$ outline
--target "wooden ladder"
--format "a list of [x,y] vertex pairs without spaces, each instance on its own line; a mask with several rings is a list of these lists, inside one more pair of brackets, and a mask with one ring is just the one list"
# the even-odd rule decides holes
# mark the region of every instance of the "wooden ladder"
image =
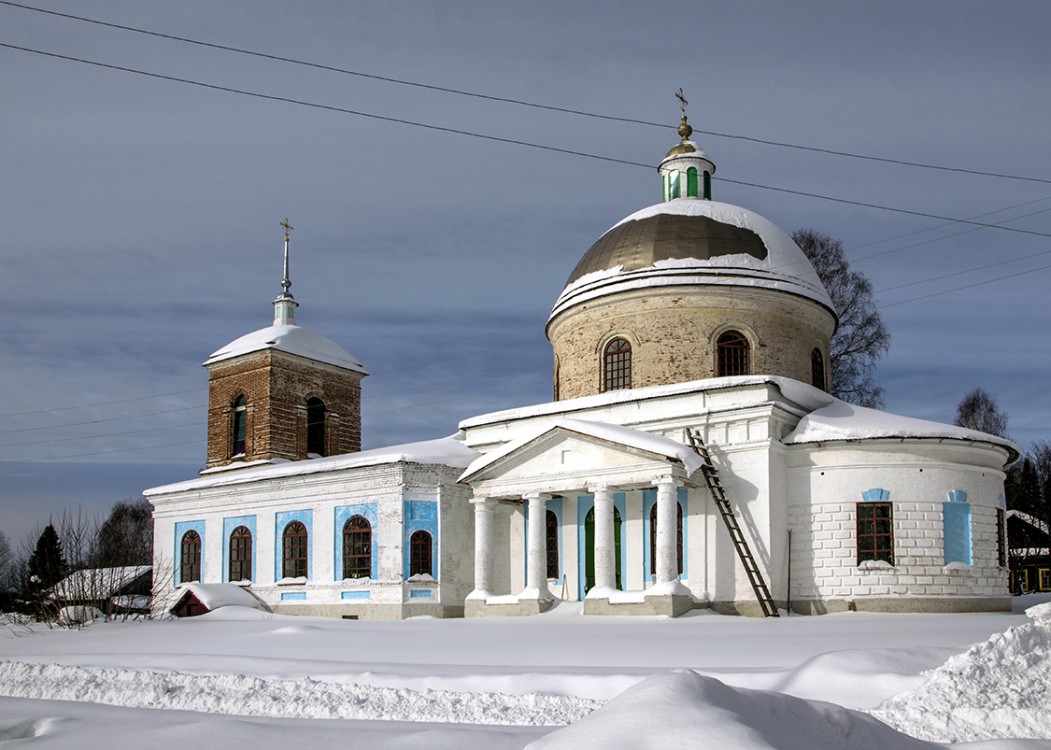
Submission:
[[765,617],[778,617],[779,614],[767,586],[745,539],[732,508],[727,499],[716,468],[712,462],[710,453],[698,432],[687,430],[690,446],[703,460],[701,471],[727,528],[737,554],[742,563],[761,609]]

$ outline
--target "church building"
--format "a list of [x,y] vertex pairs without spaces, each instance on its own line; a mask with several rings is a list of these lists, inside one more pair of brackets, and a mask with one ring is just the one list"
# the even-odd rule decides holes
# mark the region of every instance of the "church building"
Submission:
[[155,509],[155,561],[175,598],[184,583],[238,582],[279,612],[351,617],[537,615],[564,601],[582,601],[584,614],[679,615],[693,608],[771,616],[787,608],[803,613],[858,610],[955,612],[1009,609],[1003,482],[1005,466],[1018,456],[1015,445],[996,436],[854,406],[829,395],[829,345],[838,323],[834,306],[807,257],[785,232],[751,210],[712,200],[714,164],[695,142],[684,111],[677,143],[658,166],[663,201],[620,220],[584,253],[554,305],[545,329],[554,353],[554,401],[464,419],[454,437],[361,452],[361,363],[333,342],[297,325],[289,275],[286,221],[285,271],[272,325],[237,339],[209,356],[208,461],[199,478],[146,491]]

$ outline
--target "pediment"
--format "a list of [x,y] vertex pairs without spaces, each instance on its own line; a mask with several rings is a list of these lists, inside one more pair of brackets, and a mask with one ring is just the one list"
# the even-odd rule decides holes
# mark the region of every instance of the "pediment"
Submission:
[[482,460],[469,468],[460,479],[476,488],[485,484],[494,492],[501,488],[510,494],[523,487],[552,491],[583,487],[590,483],[608,478],[622,484],[639,483],[652,483],[655,476],[672,472],[674,467],[682,467],[681,461],[664,453],[556,425],[534,437],[518,443],[494,458]]

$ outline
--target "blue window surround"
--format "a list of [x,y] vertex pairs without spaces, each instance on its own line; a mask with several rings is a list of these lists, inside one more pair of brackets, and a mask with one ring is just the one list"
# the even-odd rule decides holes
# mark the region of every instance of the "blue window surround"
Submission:
[[[555,514],[557,524],[558,577],[554,580],[560,580],[564,574],[563,541],[563,529],[562,525],[563,513],[563,502],[561,498],[552,498],[545,501],[545,511],[551,511]],[[528,535],[529,513],[528,503],[524,503],[525,531],[523,538],[523,570],[524,580],[528,580]],[[546,512],[545,513],[545,572],[546,570]]]
[[438,580],[440,572],[439,542],[438,531],[438,501],[420,501],[404,500],[403,517],[403,578],[408,578],[411,567],[410,558],[410,540],[415,531],[426,531],[431,535],[432,543],[432,563],[433,577]]
[[312,519],[312,510],[307,509],[275,513],[275,560],[274,581],[282,580],[283,535],[287,525],[295,521],[303,523],[307,531],[307,581],[312,580],[314,568],[312,558],[313,540]]
[[229,582],[229,557],[230,537],[233,530],[239,526],[244,526],[248,528],[252,537],[252,557],[251,561],[253,580],[259,577],[257,562],[258,539],[255,514],[245,516],[227,517],[223,519],[223,549],[222,582]]
[[948,492],[949,501],[943,504],[943,519],[944,563],[947,565],[954,562],[972,565],[972,539],[971,506],[967,501],[967,493],[961,490],[952,490]]
[[180,574],[182,563],[181,557],[183,536],[190,531],[195,531],[199,535],[201,542],[201,582],[204,583],[205,559],[205,521],[201,520],[175,522],[175,534],[173,584],[176,585],[183,582],[178,579]]
[[334,561],[333,580],[342,580],[343,568],[343,530],[346,523],[353,516],[360,515],[369,522],[372,530],[371,537],[371,567],[370,578],[375,581],[378,577],[378,504],[374,502],[339,506],[335,507]]
[[281,593],[280,598],[283,601],[304,601],[307,599],[307,595],[305,591],[299,592],[285,592]]
[[863,502],[889,502],[889,491],[881,488],[874,488],[862,492],[861,494]]
[[368,600],[371,596],[371,592],[368,590],[356,590],[352,591],[342,591],[340,597],[343,600]]
[[[585,523],[588,512],[594,508],[594,494],[579,495],[577,499],[578,523],[578,597],[581,602],[585,597],[586,570]],[[619,513],[622,521],[621,536],[621,554],[620,567],[623,586],[627,571],[626,559],[627,541],[625,537],[626,517],[626,496],[624,492],[616,492],[614,496],[614,507]]]
[[[649,569],[651,555],[650,546],[651,537],[650,522],[651,513],[657,499],[657,489],[644,489],[643,494],[643,570],[644,580],[655,582],[655,571]],[[683,539],[683,571],[678,577],[679,581],[688,578],[688,493],[686,487],[678,487],[677,492],[677,502],[682,509],[683,521],[682,535]]]

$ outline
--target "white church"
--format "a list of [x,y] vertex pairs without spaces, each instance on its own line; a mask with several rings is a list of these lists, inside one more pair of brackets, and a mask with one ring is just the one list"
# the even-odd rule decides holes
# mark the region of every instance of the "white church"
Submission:
[[538,615],[562,601],[583,602],[584,615],[679,615],[696,607],[752,615],[858,610],[951,612],[1009,610],[1003,468],[1018,455],[1013,443],[991,435],[853,406],[829,395],[829,343],[838,323],[834,307],[807,257],[783,231],[751,210],[711,200],[713,162],[694,142],[684,113],[677,142],[659,165],[664,200],[620,220],[584,253],[554,305],[545,330],[554,352],[554,401],[463,419],[453,437],[360,451],[360,384],[366,368],[337,344],[298,325],[288,273],[288,226],[285,235],[285,272],[272,326],[247,334],[213,353],[204,364],[209,372],[208,458],[200,477],[145,491],[155,510],[155,569],[173,601],[188,583],[237,583],[281,613],[360,618]]

